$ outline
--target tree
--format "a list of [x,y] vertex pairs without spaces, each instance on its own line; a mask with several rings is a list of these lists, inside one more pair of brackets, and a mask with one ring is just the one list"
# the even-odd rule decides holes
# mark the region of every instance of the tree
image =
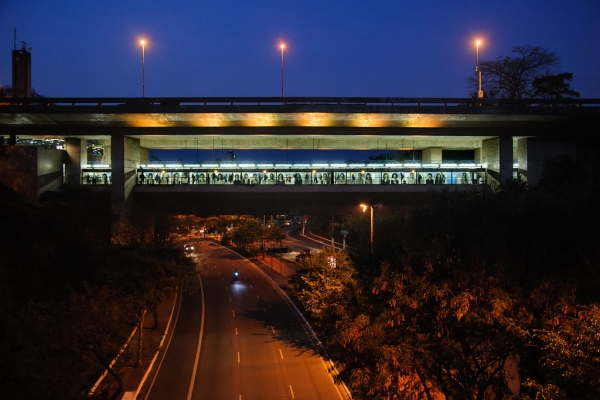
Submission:
[[237,226],[231,235],[231,240],[235,246],[242,249],[247,250],[248,246],[254,243],[259,240],[264,236],[262,224],[259,220],[255,219],[248,219]]
[[[530,98],[534,96],[535,90],[533,83],[535,79],[545,76],[550,75],[551,69],[558,66],[559,61],[559,57],[554,53],[541,46],[517,46],[512,49],[513,56],[500,57],[491,61],[482,61],[479,66],[482,72],[483,78],[483,88],[488,97],[510,98],[515,99]],[[474,88],[477,86],[477,79],[472,77],[468,79],[469,87]]]
[[533,97],[538,98],[549,98],[554,99],[573,98],[580,97],[580,93],[570,88],[570,83],[573,78],[573,74],[565,72],[554,75],[547,75],[534,79],[532,85],[534,89]]
[[567,180],[555,186],[555,180],[576,169],[568,159],[562,157],[548,164],[543,176],[547,183],[536,189],[508,184],[495,192],[443,193],[425,208],[393,221],[395,228],[387,233],[389,244],[376,248],[372,257],[357,257],[347,266],[349,278],[343,279],[323,263],[302,265],[294,281],[299,298],[313,320],[330,356],[339,364],[342,377],[356,398],[411,399],[517,399],[556,400],[598,398],[599,381],[598,312],[594,305],[600,301],[598,290],[600,255],[598,250],[600,211],[596,205],[600,187],[594,173],[584,181]]
[[565,393],[567,398],[580,399],[596,399],[600,397],[600,308],[598,304],[592,304],[567,310],[544,329],[536,330],[535,335],[540,342],[543,356],[541,360],[543,368],[547,370],[549,381],[545,386],[556,386],[561,388],[561,392]]

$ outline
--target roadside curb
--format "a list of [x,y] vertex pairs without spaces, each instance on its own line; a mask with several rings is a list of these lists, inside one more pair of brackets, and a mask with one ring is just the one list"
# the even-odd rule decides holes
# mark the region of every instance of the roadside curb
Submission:
[[149,375],[152,370],[160,352],[163,348],[164,341],[168,335],[170,329],[175,307],[177,303],[178,299],[178,291],[176,291],[175,296],[168,321],[165,329],[162,335],[162,338],[152,360],[149,365],[136,390],[134,391],[128,391],[124,392],[121,398],[123,400],[132,400],[136,399],[145,383]]

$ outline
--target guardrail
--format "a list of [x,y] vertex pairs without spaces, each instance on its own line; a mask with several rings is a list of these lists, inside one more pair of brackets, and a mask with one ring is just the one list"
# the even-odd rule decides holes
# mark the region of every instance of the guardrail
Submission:
[[6,98],[0,99],[0,110],[5,106],[18,106],[25,107],[29,106],[62,107],[125,107],[154,106],[258,106],[265,105],[274,106],[307,105],[338,106],[383,106],[387,107],[406,106],[545,106],[600,106],[600,99],[506,99],[484,98],[480,99],[468,98],[429,98],[407,97],[267,97],[126,97],[87,98],[81,97],[56,98],[45,97],[37,97],[33,98]]

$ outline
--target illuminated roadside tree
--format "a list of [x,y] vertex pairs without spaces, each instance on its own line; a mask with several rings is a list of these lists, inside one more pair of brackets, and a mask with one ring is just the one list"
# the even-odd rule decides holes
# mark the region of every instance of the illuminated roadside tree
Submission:
[[[327,268],[325,262],[303,265],[294,281],[298,296],[312,317],[330,356],[341,366],[341,375],[356,399],[515,399],[555,400],[599,398],[599,379],[598,293],[600,254],[598,250],[600,212],[596,206],[600,194],[597,173],[557,185],[544,184],[536,190],[510,184],[495,192],[440,194],[433,203],[405,218],[395,220],[395,230],[388,240],[397,244],[374,249],[385,253],[356,259],[348,268],[347,279]],[[567,170],[576,170],[563,156],[549,163],[544,175],[545,182],[553,182]]]

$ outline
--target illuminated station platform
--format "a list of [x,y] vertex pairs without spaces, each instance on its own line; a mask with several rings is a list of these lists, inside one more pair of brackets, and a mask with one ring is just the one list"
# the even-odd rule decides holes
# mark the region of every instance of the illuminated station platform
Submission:
[[[160,189],[213,192],[229,186],[248,191],[269,187],[271,192],[295,187],[294,191],[328,191],[354,187],[361,192],[376,191],[421,191],[428,186],[500,185],[508,179],[517,177],[532,185],[538,183],[545,160],[565,153],[580,161],[594,156],[596,136],[600,130],[600,99],[544,100],[381,98],[196,98],[195,98],[63,98],[59,99],[12,99],[0,105],[0,136],[12,144],[47,140],[65,148],[37,149],[37,194],[64,184],[110,185],[113,201],[125,201],[133,191],[144,193]],[[212,159],[154,162],[149,154],[158,149],[242,153],[246,150],[309,151],[314,157],[306,162],[239,158],[227,161]],[[411,152],[419,156],[409,160],[328,159],[320,155],[332,150],[367,151],[376,154]],[[88,154],[89,142],[101,149],[98,154]],[[458,158],[447,156],[456,150],[470,156]]]

